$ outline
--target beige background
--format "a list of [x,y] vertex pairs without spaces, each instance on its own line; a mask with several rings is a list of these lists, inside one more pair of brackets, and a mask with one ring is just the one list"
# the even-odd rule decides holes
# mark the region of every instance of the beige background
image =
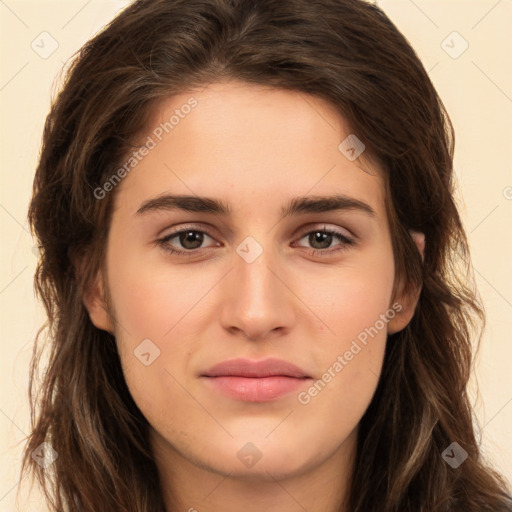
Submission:
[[[451,116],[456,130],[456,167],[463,218],[470,238],[477,283],[487,310],[488,322],[477,364],[478,394],[474,392],[476,380],[472,382],[473,395],[484,451],[489,458],[512,482],[512,372],[510,368],[512,317],[512,76],[511,68],[512,32],[512,0],[381,0],[379,3],[410,41],[419,54]],[[24,438],[29,430],[27,399],[27,371],[34,334],[44,318],[33,297],[32,280],[36,259],[25,219],[44,121],[59,71],[71,55],[128,2],[109,0],[66,0],[56,1],[0,0],[0,36],[1,40],[0,103],[1,178],[0,197],[0,313],[1,317],[0,398],[0,511],[43,510],[35,491],[29,507],[24,486],[19,506],[16,501],[20,457]]]

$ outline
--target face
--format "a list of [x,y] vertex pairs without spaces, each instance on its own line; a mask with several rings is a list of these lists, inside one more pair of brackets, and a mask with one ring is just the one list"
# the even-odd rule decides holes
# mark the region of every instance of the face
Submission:
[[[128,388],[151,427],[153,446],[173,457],[222,474],[283,477],[304,472],[342,451],[345,444],[357,434],[357,427],[374,394],[382,366],[387,334],[403,327],[410,317],[409,309],[393,296],[394,262],[384,203],[382,170],[366,165],[341,143],[350,133],[349,127],[327,102],[299,93],[232,83],[214,84],[202,90],[173,97],[160,106],[142,140],[147,148],[126,166],[120,183],[115,183],[115,206],[107,246],[106,269],[86,306],[95,325],[115,334]],[[112,325],[103,307],[104,293],[108,290],[116,321]]]

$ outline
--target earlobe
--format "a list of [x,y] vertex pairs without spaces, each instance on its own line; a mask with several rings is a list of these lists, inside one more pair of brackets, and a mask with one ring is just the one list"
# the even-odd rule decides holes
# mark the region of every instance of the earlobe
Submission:
[[[113,324],[112,326],[111,316],[108,311],[108,305],[106,299],[106,289],[104,285],[104,278],[101,269],[96,274],[94,279],[84,284],[85,288],[81,290],[81,298],[84,305],[94,326],[99,329],[104,330],[114,335]],[[84,252],[73,252],[68,255],[71,261],[75,271],[75,276],[86,275],[86,268],[88,260],[88,255]]]
[[422,259],[423,262],[424,260],[425,238],[425,234],[421,232],[417,232],[412,230],[408,230],[419,251]]
[[[396,309],[397,313],[388,323],[388,334],[393,334],[402,330],[409,324],[414,314],[416,306],[418,302],[421,291],[421,285],[415,290],[401,294],[397,301],[400,306],[400,310]],[[424,260],[425,237],[424,233],[410,230],[410,234],[417,247],[423,262]]]
[[89,314],[92,323],[99,329],[101,329],[113,334],[113,328],[105,298],[105,292],[102,275],[99,273],[93,285],[84,293],[83,302]]
[[415,293],[410,293],[399,298],[395,303],[399,307],[394,308],[396,312],[395,316],[389,320],[387,331],[388,334],[394,334],[404,329],[410,322],[414,314],[421,290],[421,286]]

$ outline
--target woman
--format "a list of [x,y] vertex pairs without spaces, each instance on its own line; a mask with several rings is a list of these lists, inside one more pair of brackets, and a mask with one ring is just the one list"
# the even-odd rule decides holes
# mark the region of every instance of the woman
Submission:
[[[467,283],[471,274],[465,234],[453,199],[453,134],[449,119],[421,63],[402,35],[376,6],[357,0],[230,1],[138,0],[82,48],[47,119],[29,218],[42,250],[35,284],[48,312],[51,348],[41,394],[33,393],[34,424],[25,455],[25,469],[36,472],[53,510],[88,511],[297,511],[507,511],[512,505],[504,480],[481,460],[466,390],[471,364],[471,339],[483,315],[475,292]],[[35,379],[40,351],[35,352],[32,372]]]

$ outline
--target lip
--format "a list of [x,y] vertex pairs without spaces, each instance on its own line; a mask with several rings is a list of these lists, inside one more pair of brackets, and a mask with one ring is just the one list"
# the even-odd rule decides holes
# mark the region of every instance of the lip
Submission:
[[305,371],[293,364],[283,360],[271,358],[263,360],[236,359],[225,361],[214,366],[199,376],[206,380],[214,389],[233,399],[250,402],[264,402],[278,399],[296,390],[312,378]]
[[260,378],[276,376],[281,376],[299,378],[306,378],[311,376],[297,366],[286,361],[274,358],[270,358],[262,360],[252,360],[239,358],[225,361],[214,366],[202,374],[202,376],[210,377],[229,376],[247,377]]

